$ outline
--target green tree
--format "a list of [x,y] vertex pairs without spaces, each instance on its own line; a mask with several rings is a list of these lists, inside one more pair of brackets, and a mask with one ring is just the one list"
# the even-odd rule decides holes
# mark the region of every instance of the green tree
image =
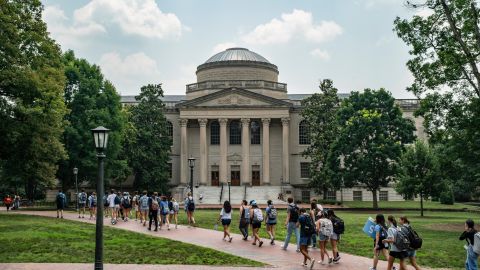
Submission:
[[163,92],[161,84],[153,85],[150,84],[141,88],[141,94],[135,97],[139,104],[130,108],[129,120],[131,124],[127,131],[128,135],[126,142],[126,150],[129,159],[129,163],[133,170],[135,177],[135,188],[144,189],[166,193],[168,190],[169,175],[168,170],[169,155],[171,148],[172,140],[167,131],[167,122],[164,114],[165,106],[162,100]]
[[480,54],[480,40],[479,19],[480,11],[476,0],[428,0],[418,3],[407,3],[413,9],[429,9],[433,13],[427,17],[414,16],[411,20],[397,18],[394,23],[397,34],[405,43],[411,47],[410,53],[413,58],[408,61],[407,65],[415,79],[413,85],[407,89],[422,99],[421,108],[415,114],[424,117],[426,130],[429,135],[431,144],[445,144],[444,150],[450,152],[446,156],[448,164],[454,165],[449,168],[455,170],[457,175],[454,186],[468,186],[472,180],[478,185],[480,178],[480,167],[477,162],[480,158],[480,145],[477,139],[480,135],[480,74],[478,65]]
[[311,179],[309,184],[317,193],[321,193],[330,188],[340,188],[336,186],[332,182],[328,181],[325,164],[326,159],[330,151],[330,147],[337,136],[339,127],[336,118],[336,110],[340,104],[340,100],[338,96],[338,91],[333,85],[331,80],[326,79],[320,82],[320,93],[316,93],[302,101],[303,110],[302,111],[302,116],[309,125],[309,133],[311,144],[303,154],[311,159],[310,171]]
[[98,66],[92,65],[85,60],[76,58],[73,51],[68,51],[62,56],[65,67],[64,71],[67,81],[64,91],[65,102],[70,112],[65,117],[69,124],[66,128],[63,136],[68,158],[61,161],[58,175],[61,180],[64,190],[74,186],[73,169],[76,165],[79,170],[78,177],[79,181],[86,180],[92,183],[96,181],[97,166],[91,130],[98,126],[104,126],[110,129],[105,170],[105,178],[114,181],[124,181],[130,171],[126,159],[121,154],[124,135],[124,127],[127,120],[120,101],[120,97],[115,88],[109,81],[105,80]]
[[425,198],[433,197],[433,196],[437,197],[446,190],[440,171],[440,164],[437,156],[433,148],[426,143],[418,139],[415,143],[407,148],[402,155],[399,164],[399,171],[396,177],[397,182],[396,187],[397,192],[402,195],[407,199],[412,199],[419,196],[420,200],[421,216],[424,217],[424,208],[423,203]]
[[378,209],[377,192],[381,187],[387,186],[392,181],[397,169],[397,163],[404,148],[404,144],[412,142],[414,138],[413,132],[415,129],[412,121],[402,117],[402,112],[389,92],[383,89],[377,90],[365,89],[363,93],[357,92],[352,92],[350,97],[343,100],[337,114],[340,128],[336,139],[333,143],[327,161],[329,179],[339,185],[344,184],[346,188],[358,185],[364,185],[373,195],[373,207]]
[[4,160],[2,173],[4,178],[16,187],[23,186],[28,199],[33,200],[47,187],[54,182],[58,161],[65,157],[65,151],[60,139],[64,129],[64,116],[67,111],[63,99],[64,79],[60,48],[49,36],[45,24],[41,19],[43,8],[40,2],[35,0],[25,1],[0,1],[0,120],[0,159]]

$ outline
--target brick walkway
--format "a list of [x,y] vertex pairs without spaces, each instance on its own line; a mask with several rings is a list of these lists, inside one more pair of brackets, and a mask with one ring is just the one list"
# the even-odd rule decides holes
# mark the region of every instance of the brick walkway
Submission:
[[[279,269],[306,269],[300,264],[304,257],[295,251],[296,245],[290,244],[287,251],[281,250],[279,241],[276,246],[271,246],[266,240],[263,247],[253,246],[248,242],[242,241],[240,235],[231,234],[234,239],[232,243],[222,241],[223,232],[199,228],[191,228],[184,226],[179,226],[177,230],[173,229],[169,231],[164,229],[157,232],[149,231],[144,227],[134,221],[124,222],[120,221],[114,227],[121,229],[137,232],[157,237],[161,237],[193,244],[218,250],[246,258],[266,263],[272,267]],[[333,269],[337,270],[364,269],[369,269],[372,263],[372,259],[348,254],[341,252],[341,243],[340,246],[341,259],[339,264],[323,265],[316,263],[313,269]],[[0,264],[0,270],[7,269],[23,270],[30,269],[37,269],[41,270],[46,269],[62,269],[77,270],[90,269],[94,264],[73,264],[66,267],[62,264]],[[133,265],[110,265],[105,269],[112,269],[121,270],[125,269],[132,270],[169,269],[235,269],[232,267],[221,268],[223,267],[181,266]],[[56,213],[52,211],[22,211],[17,213],[51,217],[55,217]],[[91,223],[95,222],[87,219],[78,219],[76,213],[66,213],[64,217],[71,220]],[[319,249],[309,251],[317,260],[320,258]],[[386,262],[381,261],[377,269],[386,269]],[[111,226],[108,219],[105,219],[105,226]]]

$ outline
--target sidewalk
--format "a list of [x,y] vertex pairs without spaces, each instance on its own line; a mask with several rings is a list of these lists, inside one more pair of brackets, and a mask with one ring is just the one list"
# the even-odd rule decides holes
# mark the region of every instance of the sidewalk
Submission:
[[[295,251],[297,247],[293,244],[289,244],[288,251],[281,250],[281,242],[277,241],[277,245],[271,246],[266,239],[263,247],[253,246],[250,241],[246,242],[241,240],[243,236],[236,234],[232,234],[234,240],[231,244],[222,240],[223,232],[199,228],[191,228],[179,225],[177,230],[173,229],[169,231],[163,229],[158,232],[149,231],[144,227],[132,220],[128,222],[119,221],[114,227],[121,229],[137,232],[157,237],[161,237],[206,247],[265,263],[272,267],[291,270],[298,269],[305,269],[301,264],[303,256]],[[341,252],[341,244],[340,247],[341,259],[339,264],[326,265],[322,265],[317,262],[320,257],[318,249],[310,250],[310,252],[317,261],[313,269],[330,269],[341,270],[360,269],[369,269],[372,263],[372,259],[348,254]],[[136,270],[159,269],[183,269],[182,266],[160,266],[165,268],[154,268],[158,266],[145,266],[135,265],[135,267],[125,268],[115,266],[115,270],[120,269]],[[52,211],[21,211],[13,213],[52,217],[56,217],[56,212]],[[38,264],[33,268],[28,268],[30,264],[15,264],[9,265],[9,268],[4,264],[0,264],[0,270],[9,269],[45,269],[36,267],[43,264]],[[82,219],[78,219],[76,213],[65,213],[64,217],[70,220],[91,223],[95,223],[95,220]],[[223,268],[191,266],[184,269],[223,269]],[[69,270],[84,269],[84,264],[73,264],[74,267],[68,267]],[[377,269],[386,269],[386,262],[380,261]],[[112,226],[106,218],[105,220],[105,226]],[[224,269],[238,269],[233,267],[228,267]],[[93,264],[88,264],[91,270]],[[51,263],[46,265],[54,267]],[[62,267],[57,269],[67,269]],[[54,268],[44,268],[47,269],[56,269]],[[407,269],[414,269],[410,267]]]

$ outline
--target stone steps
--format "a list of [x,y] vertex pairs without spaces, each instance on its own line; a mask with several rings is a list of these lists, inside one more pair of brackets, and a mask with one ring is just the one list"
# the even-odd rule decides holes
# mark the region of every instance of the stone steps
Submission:
[[[247,186],[246,191],[246,198],[245,195],[245,186],[230,186],[230,199],[232,204],[239,204],[244,198],[248,201],[252,200],[256,200],[258,204],[266,204],[267,200],[272,200],[274,204],[286,204],[286,202],[278,200],[278,195],[281,191],[281,186]],[[220,200],[221,187],[211,186],[201,186],[194,189],[195,200],[202,204],[222,204],[224,200],[228,200],[228,186],[224,184],[222,197]],[[200,201],[199,199],[200,195],[203,195],[203,199]]]

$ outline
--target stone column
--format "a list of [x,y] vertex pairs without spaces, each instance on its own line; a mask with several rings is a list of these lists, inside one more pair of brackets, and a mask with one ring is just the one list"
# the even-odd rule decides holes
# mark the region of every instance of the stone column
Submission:
[[181,129],[181,139],[180,160],[180,183],[186,185],[187,183],[188,155],[188,148],[187,131],[187,127],[188,119],[179,119],[179,121]]
[[289,178],[289,122],[290,118],[283,118],[281,119],[282,123],[282,164],[283,168],[282,172],[283,180],[284,183],[290,183]]
[[208,164],[207,143],[207,136],[206,127],[208,120],[209,119],[198,119],[199,124],[200,128],[200,137],[199,135],[200,141],[199,139],[200,147],[200,183],[201,185],[205,185],[207,184],[208,174]]
[[219,174],[220,180],[219,178],[220,183],[226,183],[228,178],[227,175],[227,125],[228,119],[224,118],[219,118],[221,119],[218,119],[220,127],[220,161]]
[[242,183],[246,185],[247,185],[251,184],[250,177],[250,163],[249,159],[250,155],[250,138],[249,133],[250,125],[250,119],[248,118],[243,118],[241,119],[242,127],[242,158],[241,175]]
[[270,173],[269,146],[269,132],[270,118],[261,118],[263,126],[262,131],[263,131],[262,150],[263,155],[262,172],[263,170],[262,177],[262,184],[269,185],[270,183],[270,176],[269,171]]

